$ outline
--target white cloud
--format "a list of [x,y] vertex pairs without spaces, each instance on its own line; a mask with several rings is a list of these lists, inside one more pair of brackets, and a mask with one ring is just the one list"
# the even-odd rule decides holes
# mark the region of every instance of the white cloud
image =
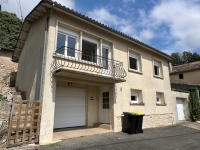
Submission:
[[89,11],[87,15],[92,18],[102,23],[119,30],[124,33],[127,34],[132,35],[136,32],[134,26],[131,21],[120,17],[116,15],[112,14],[105,8],[99,8],[95,9],[91,11]]
[[[24,19],[32,10],[40,1],[41,0],[20,0],[21,4],[21,5],[23,16]],[[21,17],[20,9],[19,8],[16,0],[8,0],[8,3],[2,3],[2,10],[13,13],[15,13],[20,19]],[[73,0],[55,0],[59,3],[63,5],[72,9],[76,8],[75,7],[75,1]]]
[[140,33],[139,31],[139,35],[138,39],[144,41],[149,41],[150,40],[155,36],[153,31],[146,29],[144,31],[143,29]]
[[163,26],[163,25],[169,28],[168,35],[172,37],[175,42],[171,43],[173,44],[168,45],[168,47],[165,51],[169,52],[172,51],[192,51],[200,47],[200,41],[199,43],[200,35],[200,6],[196,3],[200,1],[174,0],[162,0],[161,3],[155,6],[147,17],[143,17],[145,15],[141,15],[144,19],[143,22],[145,22],[147,27],[153,30],[155,30]]

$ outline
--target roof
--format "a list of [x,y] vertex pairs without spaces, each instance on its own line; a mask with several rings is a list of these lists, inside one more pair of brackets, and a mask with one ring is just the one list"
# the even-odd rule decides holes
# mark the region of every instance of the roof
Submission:
[[138,40],[132,37],[114,29],[95,20],[75,11],[64,6],[58,3],[51,0],[41,0],[37,6],[27,15],[23,23],[21,30],[15,49],[13,56],[13,61],[18,61],[20,55],[29,32],[32,23],[40,17],[44,15],[45,13],[49,12],[53,4],[54,4],[54,9],[61,10],[76,17],[77,18],[92,24],[111,33],[130,41],[141,46],[145,47],[145,48],[158,54],[161,55],[169,60],[171,59],[171,56],[157,49]]
[[179,73],[192,71],[196,70],[200,70],[200,61],[196,61],[196,62],[184,64],[183,65],[173,66],[172,68],[172,72],[169,74],[175,74]]
[[198,87],[200,88],[200,84],[192,84],[184,81],[172,79],[170,79],[170,83],[173,84],[185,85],[189,86]]

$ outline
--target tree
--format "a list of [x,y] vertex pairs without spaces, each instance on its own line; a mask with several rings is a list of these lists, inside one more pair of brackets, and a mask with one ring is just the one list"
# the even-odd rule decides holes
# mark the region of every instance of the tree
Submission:
[[173,53],[171,55],[172,59],[171,62],[173,66],[181,65],[187,63],[191,63],[196,61],[200,61],[200,55],[196,53],[192,53],[188,51],[184,51],[182,54],[178,53],[179,52]]
[[198,98],[196,97],[195,92],[191,91],[189,97],[189,102],[188,104],[189,108],[189,112],[191,121],[195,122],[199,120],[200,120],[200,102]]
[[171,61],[172,65],[174,66],[178,65],[183,64],[182,57],[177,51],[176,53],[172,53],[171,56],[173,59]]
[[22,22],[16,15],[16,14],[5,12],[7,11],[0,11],[0,42],[0,47],[8,48],[13,49],[15,46],[19,35],[20,29],[21,31]]

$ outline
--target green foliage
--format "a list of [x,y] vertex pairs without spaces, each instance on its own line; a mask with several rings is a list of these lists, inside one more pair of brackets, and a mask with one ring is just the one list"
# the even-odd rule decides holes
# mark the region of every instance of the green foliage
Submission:
[[6,96],[5,98],[1,93],[0,96],[0,101],[5,101],[6,100]]
[[171,62],[173,66],[181,65],[187,63],[195,62],[196,61],[200,61],[200,54],[194,53],[192,53],[188,51],[184,51],[182,54],[178,53],[179,52],[173,53],[171,54],[172,60]]
[[7,81],[7,80],[10,76],[10,74],[6,74],[8,75],[3,76],[3,80],[6,81]]
[[15,47],[19,34],[19,33],[21,29],[22,23],[21,21],[15,14],[6,12],[7,11],[0,11],[0,47],[8,48],[13,49]]
[[200,120],[200,103],[199,99],[196,98],[195,92],[190,92],[189,99],[189,104],[188,102],[190,117],[191,121],[195,122],[199,120]]

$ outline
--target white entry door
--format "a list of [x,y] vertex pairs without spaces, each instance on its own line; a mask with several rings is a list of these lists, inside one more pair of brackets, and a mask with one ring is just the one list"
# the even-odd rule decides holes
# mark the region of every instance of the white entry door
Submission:
[[104,123],[109,124],[110,123],[110,119],[109,106],[110,108],[109,103],[109,93],[107,90],[106,92],[102,92],[102,96],[101,109],[101,123]]
[[57,87],[56,92],[55,108],[54,117],[54,128],[74,127],[77,126],[85,126],[86,124],[86,117],[85,110],[86,106],[85,101],[85,89],[77,88],[59,87]]
[[178,119],[181,120],[185,120],[184,109],[183,100],[182,99],[178,99],[177,97],[177,107]]

